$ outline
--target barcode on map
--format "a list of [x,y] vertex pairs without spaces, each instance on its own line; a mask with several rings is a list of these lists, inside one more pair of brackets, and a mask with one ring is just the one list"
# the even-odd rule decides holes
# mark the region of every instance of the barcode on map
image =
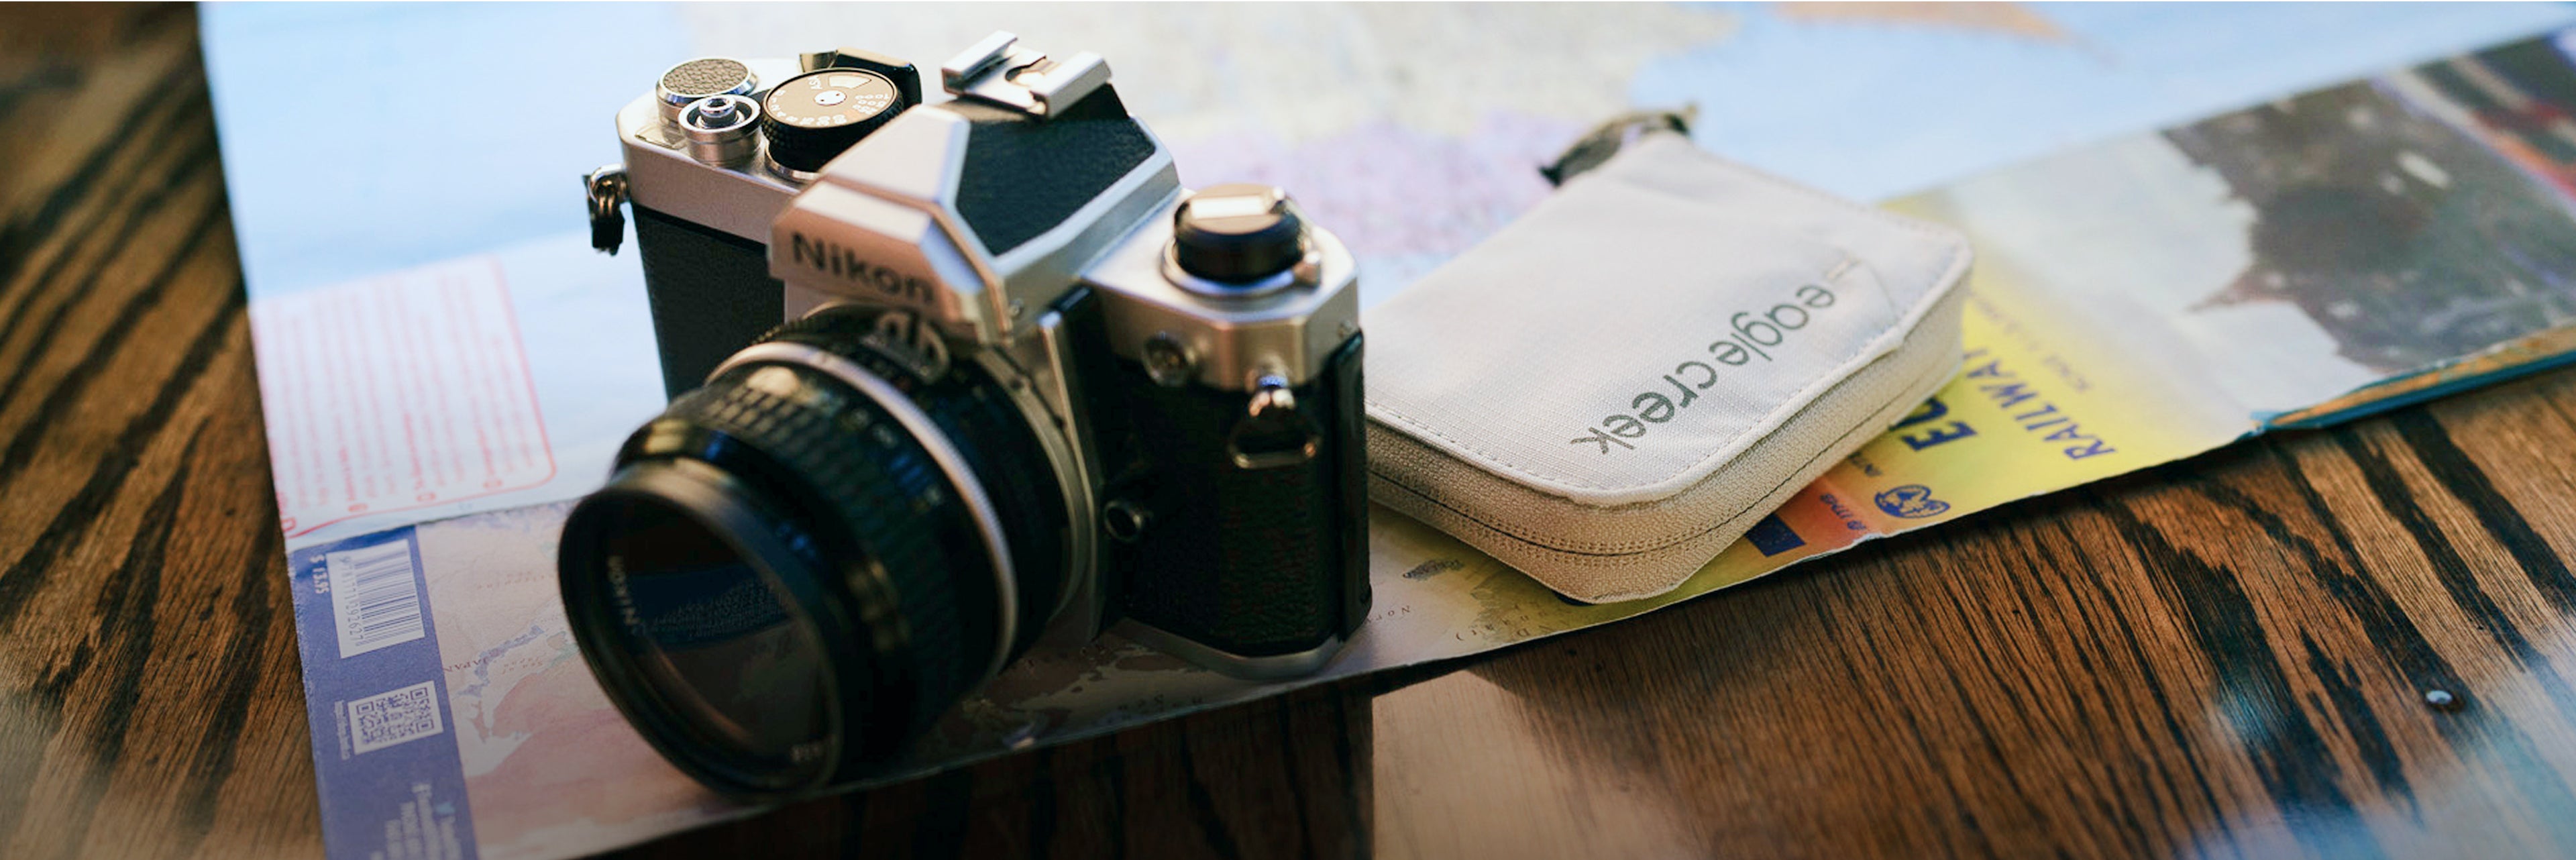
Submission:
[[353,754],[361,754],[413,740],[441,734],[442,727],[436,702],[434,681],[423,683],[351,701],[345,705]]
[[425,637],[410,540],[406,539],[367,547],[328,553],[325,558],[337,628],[339,652],[342,659]]

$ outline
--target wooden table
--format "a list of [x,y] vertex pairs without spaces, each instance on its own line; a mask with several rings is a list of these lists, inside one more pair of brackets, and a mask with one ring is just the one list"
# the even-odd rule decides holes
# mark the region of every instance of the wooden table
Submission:
[[[636,856],[861,849],[871,854],[1567,856],[1776,855],[2566,855],[2576,852],[2576,687],[2576,374],[2561,371],[2322,432],[2281,435],[1853,551],[1759,583],[1616,625],[1446,665],[1349,681],[668,838]],[[0,8],[0,296],[0,852],[12,857],[319,854],[316,797],[238,266],[189,8]]]

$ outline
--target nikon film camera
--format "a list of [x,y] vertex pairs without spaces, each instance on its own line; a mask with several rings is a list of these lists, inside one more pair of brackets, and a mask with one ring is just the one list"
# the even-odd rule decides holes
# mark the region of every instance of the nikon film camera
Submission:
[[631,200],[671,405],[624,443],[609,484],[574,507],[562,537],[558,573],[570,624],[594,673],[627,718],[674,764],[721,792],[757,800],[811,794],[888,772],[934,720],[1042,639],[1079,644],[1123,617],[1122,633],[1216,670],[1251,678],[1308,674],[1335,654],[1368,611],[1361,354],[1353,257],[1275,188],[1239,184],[1185,192],[1167,150],[1123,106],[1098,55],[1051,60],[996,32],[939,70],[950,101],[925,105],[911,65],[860,51],[833,51],[783,61],[689,60],[617,115],[625,165],[588,176],[596,244],[614,252],[620,200]]

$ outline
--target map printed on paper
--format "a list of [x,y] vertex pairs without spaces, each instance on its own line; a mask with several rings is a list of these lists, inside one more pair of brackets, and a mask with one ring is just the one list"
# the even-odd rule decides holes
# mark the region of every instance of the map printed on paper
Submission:
[[[801,8],[792,25],[739,7],[677,9],[694,53],[782,54],[828,30],[900,55],[936,58],[996,27],[1111,58],[1130,106],[1172,146],[1186,182],[1276,181],[1349,240],[1362,260],[1364,304],[1383,297],[1495,230],[1548,192],[1532,169],[1602,116],[1628,104],[1702,100],[1701,145],[1840,192],[1880,197],[2049,150],[2060,153],[1899,199],[1893,208],[1961,226],[1979,246],[1959,379],[1799,495],[1680,589],[1647,601],[1579,607],[1432,529],[1380,510],[1372,519],[1373,617],[1323,675],[1282,685],[1233,681],[1116,637],[1023,660],[948,717],[912,762],[919,773],[1363,672],[1467,654],[1632,616],[1858,543],[2211,449],[2275,423],[2328,421],[2397,398],[2484,381],[2563,357],[2576,290],[2576,230],[2567,190],[2576,171],[2576,79],[2556,41],[2540,39],[2132,136],[2135,115],[2071,101],[2048,122],[2068,139],[1997,136],[1994,148],[1908,139],[1935,118],[1848,109],[1887,83],[1886,64],[1958,76],[1951,57],[1981,56],[1999,82],[2034,78],[2134,108],[2142,61],[2180,56],[2154,40],[2197,38],[2165,26],[2107,27],[2100,11],[1529,7],[1157,7],[1154,15],[1103,14],[1097,7]],[[570,499],[598,485],[616,441],[661,405],[632,257],[598,258],[569,235],[351,284],[261,294],[261,271],[291,272],[291,259],[264,254],[258,219],[244,220],[264,388],[349,377],[398,391],[425,371],[336,353],[476,325],[506,304],[524,328],[516,349],[557,475],[494,495],[307,530],[289,543],[326,839],[331,856],[553,858],[603,850],[751,811],[718,800],[661,761],[607,704],[566,632],[553,581],[556,535]],[[379,437],[332,427],[334,410],[411,408],[370,390],[353,398],[294,395],[266,399],[282,494],[299,522],[425,481]],[[2379,47],[2374,65],[2433,53],[2371,41],[2393,18],[2334,32],[2327,15],[2249,8],[2240,27],[2193,24],[2287,57],[2295,46]],[[399,330],[359,339],[286,326],[328,311]],[[2260,91],[2174,98],[2203,115],[2314,81]],[[461,456],[472,433],[416,438],[424,462]],[[1729,121],[1754,106],[1808,122],[1791,128]],[[521,415],[527,402],[489,399],[490,417]],[[1843,108],[1810,114],[1770,90]],[[2462,26],[2452,12],[2412,32]],[[1906,175],[1911,161],[1954,169]]]

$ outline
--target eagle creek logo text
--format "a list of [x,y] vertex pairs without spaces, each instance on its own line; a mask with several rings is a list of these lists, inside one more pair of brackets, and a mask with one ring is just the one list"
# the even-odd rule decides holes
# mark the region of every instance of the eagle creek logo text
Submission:
[[899,301],[926,305],[932,301],[934,288],[930,282],[920,276],[907,274],[863,258],[849,248],[821,240],[811,239],[800,233],[791,233],[791,261],[832,275],[853,284],[871,289]]
[[[1629,440],[1647,435],[1651,425],[1667,423],[1698,400],[1700,392],[1714,387],[1722,375],[1717,365],[1736,367],[1773,360],[1772,351],[1838,301],[1834,293],[1822,284],[1809,284],[1798,287],[1789,299],[1761,312],[1739,312],[1728,318],[1728,333],[1705,346],[1710,361],[1688,360],[1675,365],[1671,372],[1630,399],[1629,406],[1634,414],[1613,414],[1600,419],[1597,426],[1584,427],[1585,435],[1568,440],[1572,445],[1597,445],[1600,453],[1607,456],[1615,449],[1632,450],[1634,446]],[[1848,264],[1832,273],[1839,276]]]

